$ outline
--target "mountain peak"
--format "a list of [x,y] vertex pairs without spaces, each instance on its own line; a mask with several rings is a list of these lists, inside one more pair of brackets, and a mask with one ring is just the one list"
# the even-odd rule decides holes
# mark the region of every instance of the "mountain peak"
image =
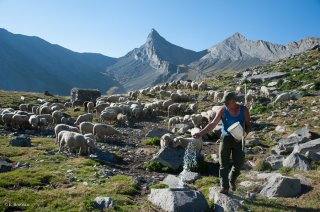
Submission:
[[152,28],[151,31],[148,36],[147,41],[147,42],[149,41],[160,40],[158,39],[162,40],[164,39],[156,30]]
[[228,38],[227,39],[227,40],[231,40],[232,38],[232,40],[243,41],[247,40],[245,36],[238,32],[235,33],[231,36]]

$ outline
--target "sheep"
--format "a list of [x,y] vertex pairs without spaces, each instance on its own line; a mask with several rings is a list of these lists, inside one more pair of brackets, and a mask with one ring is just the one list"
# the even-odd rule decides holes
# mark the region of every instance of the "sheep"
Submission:
[[110,103],[102,103],[98,104],[98,102],[95,108],[97,115],[100,114],[101,114],[102,111],[106,108],[110,106]]
[[32,109],[32,113],[37,114],[39,114],[39,111],[40,107],[38,106],[33,106]]
[[216,102],[220,102],[224,96],[224,92],[219,91],[215,91],[214,97],[214,101]]
[[64,105],[66,108],[71,108],[72,106],[72,102],[65,102]]
[[140,118],[140,117],[142,113],[142,109],[140,105],[136,104],[133,104],[130,106],[131,110],[131,116],[137,119]]
[[163,110],[167,111],[169,106],[174,103],[171,99],[167,100],[162,103],[162,106]]
[[128,120],[127,115],[125,115],[121,113],[117,114],[117,119],[118,123],[122,124],[126,124],[127,125],[128,124]]
[[260,95],[267,97],[270,97],[270,93],[269,89],[265,86],[261,86],[260,91]]
[[54,103],[48,107],[51,109],[49,110],[54,111],[61,110],[65,110],[65,106],[61,103]]
[[55,124],[60,124],[61,122],[61,118],[63,117],[63,113],[61,111],[57,110],[52,113],[53,120]]
[[92,102],[88,102],[87,105],[88,113],[92,113],[94,108],[94,103]]
[[28,104],[20,104],[19,106],[19,110],[24,111],[28,111]]
[[175,103],[171,105],[168,108],[168,117],[170,117],[170,113],[172,115],[176,115],[182,113],[185,109],[185,104],[179,103]]
[[70,126],[70,125],[63,124],[60,124],[56,125],[54,129],[56,138],[56,143],[55,141],[56,145],[58,141],[58,136],[59,132],[64,131],[68,131],[80,133],[79,129],[75,127]]
[[80,114],[76,120],[75,124],[77,125],[81,123],[82,122],[86,122],[84,121],[91,122],[92,122],[93,118],[93,114],[91,113],[87,113],[82,115],[81,116]]
[[190,142],[192,147],[194,151],[199,152],[203,149],[202,148],[203,144],[202,139],[190,138],[176,137],[178,138],[174,138],[173,143],[173,147],[177,148],[178,147],[182,147],[180,148],[186,149],[188,146]]
[[198,90],[201,91],[205,91],[207,88],[208,87],[206,82],[203,81],[199,83],[198,86]]
[[24,115],[16,114],[12,116],[12,118],[11,123],[13,127],[24,129],[29,126],[29,117],[28,115]]
[[116,111],[112,109],[107,108],[107,110],[102,111],[102,113],[100,115],[100,121],[104,123],[105,122],[110,121],[110,122],[118,120],[117,119],[117,113],[118,115],[117,111]]
[[243,86],[237,86],[236,89],[236,93],[241,94],[239,93],[244,93],[244,89]]
[[81,155],[88,155],[89,151],[88,140],[90,139],[79,133],[66,131],[60,131],[58,135],[58,141],[59,153],[61,152],[63,148],[67,148],[68,149],[70,153],[78,153]]
[[201,126],[200,125],[202,121],[202,117],[203,118],[201,114],[192,114],[191,116],[191,120],[194,126],[195,127]]
[[171,117],[168,122],[168,129],[171,130],[173,126],[174,126],[180,122],[180,118],[176,116],[177,117]]
[[39,119],[37,115],[32,115],[28,118],[30,119],[28,120],[30,125],[32,126],[30,127],[37,128],[38,128],[39,124]]
[[44,105],[40,106],[39,113],[40,114],[51,114],[51,110],[50,110],[49,106],[42,106]]
[[93,134],[89,133],[87,134],[85,134],[84,137],[86,138],[88,147],[88,153],[90,154],[95,152],[96,148],[95,142],[96,144],[96,139]]
[[198,102],[191,104],[190,103],[187,110],[189,111],[187,112],[196,113],[198,110]]
[[12,125],[12,117],[16,114],[12,113],[3,113],[2,118],[2,120],[6,127],[11,127]]
[[170,97],[173,102],[180,102],[180,95],[177,93],[172,93]]
[[62,117],[61,120],[61,124],[66,124],[67,125],[74,126],[76,120],[74,118],[70,117]]
[[[41,119],[43,118],[46,119],[47,124],[45,125],[49,125],[53,124],[53,120],[54,121],[52,116],[49,114],[41,114],[43,115],[38,115],[38,118]],[[43,125],[43,122],[42,123]]]
[[170,133],[167,133],[163,135],[160,139],[160,144],[161,148],[169,147],[173,147],[173,145],[174,135]]
[[93,135],[99,140],[105,140],[103,139],[107,136],[118,134],[116,135],[121,135],[121,132],[120,132],[112,127],[105,124],[95,124],[93,130]]
[[165,99],[166,97],[170,97],[171,96],[171,92],[163,90],[159,91],[159,94],[161,99]]
[[80,132],[83,134],[92,133],[93,133],[93,130],[94,124],[90,122],[81,122],[79,125]]
[[191,86],[192,90],[198,90],[198,83],[194,81],[192,83],[191,81]]

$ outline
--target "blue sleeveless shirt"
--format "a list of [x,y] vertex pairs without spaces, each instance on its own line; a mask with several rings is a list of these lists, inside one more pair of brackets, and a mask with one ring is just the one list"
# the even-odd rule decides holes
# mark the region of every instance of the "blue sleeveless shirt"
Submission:
[[244,127],[244,106],[242,105],[240,105],[240,110],[238,115],[236,116],[232,116],[229,112],[227,107],[225,105],[224,107],[224,111],[222,119],[222,129],[221,127],[222,136],[231,136],[230,132],[226,130],[231,126],[231,125],[239,121],[242,127]]

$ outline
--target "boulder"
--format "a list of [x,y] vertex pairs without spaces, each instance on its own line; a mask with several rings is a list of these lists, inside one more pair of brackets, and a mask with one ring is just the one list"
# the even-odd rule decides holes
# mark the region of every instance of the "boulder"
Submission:
[[301,184],[299,179],[295,178],[288,177],[280,175],[274,175],[269,178],[267,182],[261,191],[260,194],[267,197],[294,197],[298,196],[301,192]]
[[199,173],[186,170],[183,170],[179,175],[179,177],[182,181],[187,183],[191,183],[200,178],[201,177]]
[[309,142],[309,138],[304,137],[300,136],[290,136],[292,137],[284,138],[279,140],[277,145],[276,146],[272,148],[272,151],[280,155],[285,154],[289,154],[293,151],[294,147],[298,144],[302,144],[307,142],[308,140]]
[[22,147],[31,147],[31,140],[29,136],[25,135],[21,135],[19,136],[18,136],[14,138],[10,141],[9,145],[13,146]]
[[238,211],[241,209],[241,205],[239,201],[240,200],[242,200],[239,197],[232,194],[228,194],[228,195],[220,193],[219,190],[221,189],[218,187],[213,187],[209,188],[209,200],[213,200],[215,204],[214,210],[215,212],[234,211]]
[[151,130],[144,136],[147,137],[156,137],[161,138],[164,134],[169,133],[173,133],[168,130],[163,128],[156,128]]
[[96,154],[91,154],[89,157],[92,159],[102,163],[112,163],[116,162],[116,160],[115,156],[111,153],[107,151],[106,151],[99,150],[94,153]]
[[266,73],[254,75],[250,77],[246,78],[251,82],[254,82],[259,83],[257,82],[262,82],[270,80],[277,79],[284,77],[286,75],[288,75],[286,73],[282,72],[273,72],[271,73]]
[[319,151],[315,151],[309,150],[311,151],[307,151],[305,154],[305,155],[308,159],[316,161],[320,161],[320,153]]
[[305,171],[310,170],[311,168],[309,163],[306,157],[296,152],[292,152],[283,162],[283,166],[286,167],[290,167],[298,170]]
[[114,206],[113,200],[109,197],[96,197],[93,204],[93,208],[98,209],[102,211],[104,211],[104,209],[110,208]]
[[320,138],[306,142],[303,143],[298,146],[297,150],[300,154],[304,154],[308,151],[320,151]]
[[175,189],[151,189],[148,199],[151,203],[165,211],[172,212],[185,212],[204,211],[210,208],[205,198],[201,192],[184,188]]
[[152,160],[154,160],[160,163],[165,166],[167,166],[174,170],[178,170],[180,168],[178,167],[183,167],[183,162],[185,150],[176,148],[164,147],[166,148],[161,148],[154,156]]
[[97,175],[102,178],[108,178],[114,175],[113,171],[108,169],[102,169],[98,171],[97,170],[96,175]]
[[0,173],[2,172],[11,171],[12,167],[13,169],[13,165],[12,163],[8,158],[1,156],[0,157]]
[[265,162],[269,163],[274,171],[275,170],[282,168],[280,167],[284,167],[283,166],[284,157],[279,155],[275,155],[273,154],[269,156],[265,159]]
[[274,103],[282,102],[287,101],[289,101],[291,98],[291,94],[288,92],[284,92],[286,93],[282,93],[278,95],[274,101]]
[[288,138],[293,137],[299,137],[306,138],[310,139],[311,137],[311,135],[309,131],[308,126],[304,126],[306,127],[303,127],[297,130],[290,135],[289,134]]
[[184,187],[184,185],[180,178],[175,176],[176,175],[172,175],[170,174],[166,176],[161,183],[165,184],[169,186],[169,188],[180,188]]
[[193,126],[186,124],[176,124],[174,128],[178,133],[179,134],[184,134],[188,132],[188,130],[192,128]]

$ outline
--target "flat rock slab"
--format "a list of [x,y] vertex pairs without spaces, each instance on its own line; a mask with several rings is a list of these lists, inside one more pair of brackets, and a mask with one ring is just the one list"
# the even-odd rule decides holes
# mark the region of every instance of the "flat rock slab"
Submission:
[[273,72],[271,73],[266,73],[255,75],[252,76],[247,78],[250,82],[262,82],[270,80],[282,78],[283,76],[287,75],[287,73],[281,72]]
[[169,188],[179,188],[183,187],[183,186],[182,182],[180,178],[174,175],[173,175],[170,174],[166,176],[161,183],[165,184],[169,186]]
[[301,184],[299,179],[283,176],[274,175],[269,178],[266,184],[261,191],[260,194],[267,197],[294,197],[298,196],[301,192]]
[[183,180],[182,181],[187,183],[191,183],[200,178],[201,177],[199,173],[195,172],[187,171],[188,170],[184,170],[179,174],[179,178]]
[[116,162],[116,160],[115,156],[111,153],[107,151],[100,151],[102,150],[98,151],[94,154],[91,154],[90,157],[91,159],[104,163],[112,163]]
[[208,209],[209,207],[207,202],[205,198],[201,192],[193,190],[187,189],[151,189],[148,199],[151,203],[160,208],[166,211],[171,212],[185,212],[204,211]]
[[285,167],[289,167],[302,171],[306,171],[311,169],[310,163],[308,161],[306,157],[298,153],[294,152],[293,151],[283,162],[283,166]]
[[298,149],[300,154],[304,154],[308,151],[320,151],[320,138],[313,140],[300,144]]
[[241,198],[237,196],[230,193],[228,195],[220,193],[219,190],[221,189],[218,187],[213,187],[209,188],[209,200],[214,200],[215,206],[215,212],[234,211],[238,211],[241,209],[241,205],[239,201],[241,200]]
[[280,155],[275,155],[273,154],[269,156],[265,159],[265,162],[269,163],[271,166],[273,170],[277,170],[281,168],[282,166],[283,168],[283,165],[284,157]]
[[151,130],[146,134],[145,138],[146,137],[156,137],[161,138],[164,134],[168,133],[172,134],[173,133],[168,130],[163,128],[156,128]]

